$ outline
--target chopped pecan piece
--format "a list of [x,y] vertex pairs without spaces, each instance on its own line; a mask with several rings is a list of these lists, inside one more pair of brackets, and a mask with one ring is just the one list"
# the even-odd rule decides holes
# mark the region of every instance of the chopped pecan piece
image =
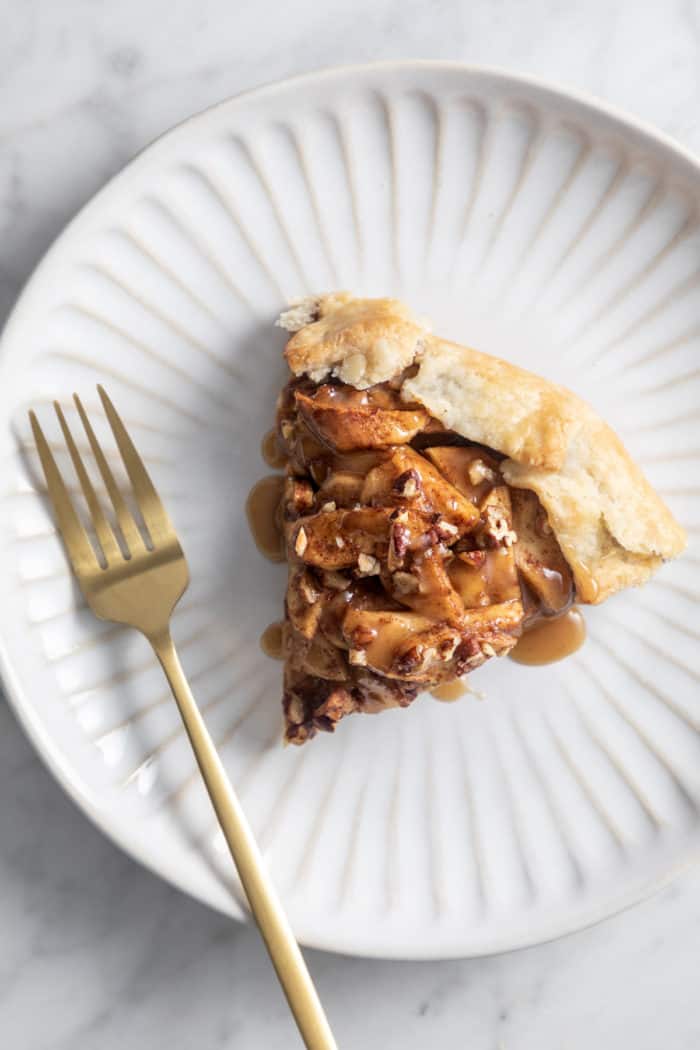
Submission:
[[294,547],[295,553],[302,558],[308,546],[308,538],[305,530],[302,525],[297,532]]
[[392,487],[397,496],[406,499],[412,499],[417,496],[421,485],[421,479],[418,471],[414,468],[409,468],[401,474],[394,482]]
[[517,540],[517,535],[512,526],[512,512],[510,495],[508,487],[504,485],[500,485],[491,489],[481,504],[482,525],[480,531],[481,539],[485,546],[492,548],[499,546],[511,547]]
[[295,477],[286,477],[284,493],[284,511],[288,520],[293,520],[308,513],[314,505],[314,493],[313,486],[306,480]]
[[366,576],[377,575],[380,573],[380,564],[379,559],[371,555],[360,553],[358,560],[358,569],[361,574]]

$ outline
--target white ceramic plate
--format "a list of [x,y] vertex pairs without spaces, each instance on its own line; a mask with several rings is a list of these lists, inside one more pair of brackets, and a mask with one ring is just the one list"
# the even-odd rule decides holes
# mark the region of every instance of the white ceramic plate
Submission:
[[[696,163],[671,143],[591,104],[507,75],[444,64],[414,63],[327,72],[259,90],[194,117],[141,154],[69,226],[31,279],[4,334],[0,364],[1,573],[0,646],[5,683],[28,732],[64,787],[108,834],[158,873],[210,904],[240,917],[240,897],[173,705],[147,646],[136,634],[96,622],[81,604],[36,479],[25,413],[33,405],[58,442],[49,401],[79,390],[96,415],[95,381],[110,389],[167,502],[190,560],[193,583],[176,617],[175,632],[195,692],[262,843],[300,939],[307,943],[354,953],[399,957],[458,956],[513,948],[574,930],[640,898],[698,853],[700,791],[700,650],[697,630],[700,433],[700,174]],[[249,538],[242,507],[249,486],[266,470],[258,452],[283,374],[274,315],[289,297],[336,287],[404,297],[442,333],[503,356],[572,387],[611,421],[690,532],[690,552],[646,587],[588,612],[589,641],[577,656],[547,669],[527,669],[505,660],[473,675],[482,696],[446,706],[424,697],[409,710],[350,720],[301,750],[279,746],[280,668],[258,650],[259,633],[280,614],[285,569],[263,562]]]

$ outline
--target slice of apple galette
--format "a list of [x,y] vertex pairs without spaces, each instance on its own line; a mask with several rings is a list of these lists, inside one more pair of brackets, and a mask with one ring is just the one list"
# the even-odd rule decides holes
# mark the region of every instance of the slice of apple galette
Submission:
[[278,437],[288,461],[282,513],[289,567],[284,638],[286,740],[300,745],[320,730],[332,731],[343,715],[409,705],[419,692],[446,683],[505,653],[540,618],[560,616],[573,602],[598,603],[621,588],[640,583],[684,546],[684,533],[610,428],[574,394],[508,363],[436,337],[400,302],[387,299],[365,300],[341,292],[299,302],[282,315],[278,323],[292,333],[284,352],[292,375],[278,402]]

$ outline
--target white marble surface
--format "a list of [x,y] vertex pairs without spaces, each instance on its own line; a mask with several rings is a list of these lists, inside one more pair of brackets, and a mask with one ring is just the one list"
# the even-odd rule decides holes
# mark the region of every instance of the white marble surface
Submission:
[[[26,278],[62,225],[137,149],[187,114],[249,86],[324,65],[397,57],[441,57],[503,66],[590,92],[664,129],[692,149],[700,150],[700,2],[653,0],[379,0],[292,0],[284,8],[275,0],[123,0],[118,4],[84,0],[0,0],[0,322]],[[183,897],[137,867],[106,841],[60,792],[25,740],[10,711],[0,697],[0,1032],[2,1045],[23,1050],[213,1047],[274,1050],[299,1044],[257,936]],[[700,1043],[700,1009],[697,992],[700,933],[700,871],[690,872],[651,901],[586,932],[539,948],[485,960],[428,964],[395,964],[308,953],[341,1047],[467,1050],[511,1050],[697,1047]]]

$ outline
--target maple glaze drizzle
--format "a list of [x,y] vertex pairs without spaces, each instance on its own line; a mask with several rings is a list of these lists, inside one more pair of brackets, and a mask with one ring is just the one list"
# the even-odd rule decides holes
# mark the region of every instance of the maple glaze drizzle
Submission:
[[572,654],[582,646],[586,637],[586,626],[582,613],[575,605],[560,617],[540,620],[525,632],[509,654],[510,658],[521,664],[537,666],[556,662]]
[[273,659],[280,660],[284,659],[283,646],[283,622],[274,622],[267,627],[260,638],[260,646],[265,655]]
[[437,700],[444,702],[453,702],[459,699],[469,691],[467,686],[461,681],[457,679],[452,681],[441,684],[430,691],[432,696]]
[[276,428],[271,428],[265,435],[261,443],[261,455],[267,465],[273,469],[281,469],[285,467],[287,462],[287,457],[281,448],[279,442]]
[[246,503],[246,512],[252,536],[260,552],[271,561],[280,562],[285,561],[285,546],[279,511],[285,482],[284,475],[270,475],[259,480],[250,491]]

